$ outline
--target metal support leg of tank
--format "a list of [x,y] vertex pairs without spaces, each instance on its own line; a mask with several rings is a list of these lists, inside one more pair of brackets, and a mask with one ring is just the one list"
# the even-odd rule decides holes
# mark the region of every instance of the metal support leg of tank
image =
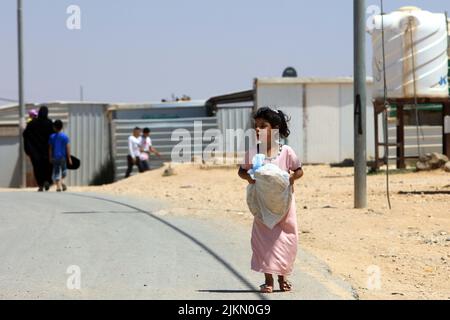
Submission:
[[443,154],[450,158],[450,99],[448,103],[447,101],[443,106]]
[[379,150],[379,139],[378,120],[379,114],[377,110],[377,107],[375,107],[374,110],[374,124],[375,148],[375,160],[373,169],[376,173],[378,171],[380,167]]
[[406,168],[405,157],[405,149],[404,128],[404,111],[403,113],[404,108],[403,104],[398,104],[397,107],[397,169],[404,169]]

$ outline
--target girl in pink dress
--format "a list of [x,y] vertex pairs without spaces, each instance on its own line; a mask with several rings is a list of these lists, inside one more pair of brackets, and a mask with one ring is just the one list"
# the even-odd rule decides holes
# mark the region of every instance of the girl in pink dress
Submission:
[[[293,196],[290,208],[282,220],[272,229],[263,224],[260,220],[255,218],[252,229],[251,244],[253,253],[251,263],[252,270],[265,274],[265,283],[260,288],[262,293],[272,293],[274,286],[273,274],[277,275],[280,291],[292,291],[292,284],[287,280],[287,276],[291,274],[297,253],[298,233],[295,200]],[[254,116],[257,137],[260,142],[258,150],[249,151],[246,155],[245,162],[239,169],[239,176],[251,184],[256,183],[247,172],[252,166],[251,162],[255,153],[264,153],[266,157],[265,163],[271,163],[290,173],[290,182],[292,186],[295,180],[300,179],[303,175],[302,165],[292,148],[286,145],[281,145],[280,138],[287,138],[290,133],[287,124],[289,120],[282,111],[266,107],[258,110]]]

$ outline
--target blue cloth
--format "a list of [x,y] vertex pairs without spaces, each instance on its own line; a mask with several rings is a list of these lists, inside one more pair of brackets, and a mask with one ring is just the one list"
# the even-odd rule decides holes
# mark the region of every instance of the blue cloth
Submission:
[[52,157],[55,161],[56,160],[66,159],[67,155],[66,149],[68,144],[70,143],[69,137],[64,133],[62,132],[58,132],[60,133],[55,133],[50,136],[49,141],[49,145],[51,145],[52,149]]

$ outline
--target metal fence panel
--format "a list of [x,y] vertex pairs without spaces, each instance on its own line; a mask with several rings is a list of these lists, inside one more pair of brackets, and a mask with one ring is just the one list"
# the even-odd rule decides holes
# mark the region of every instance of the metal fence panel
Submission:
[[19,147],[19,140],[17,136],[0,136],[0,162],[1,166],[0,177],[0,187],[19,187],[21,180],[19,174],[18,161],[19,155],[18,151]]
[[[18,106],[13,106],[6,108],[0,108],[0,126],[9,125],[18,125],[19,117],[19,113]],[[68,106],[65,104],[61,104],[46,104],[49,109],[49,118],[54,120],[59,119],[66,123],[67,123],[68,119]],[[40,106],[35,104],[26,104],[26,112],[27,112],[33,109],[39,109]]]
[[81,166],[79,170],[73,171],[69,171],[67,183],[71,185],[89,185],[93,183],[96,176],[98,176],[103,168],[108,165],[108,160],[110,157],[110,143],[108,125],[108,121],[106,115],[106,105],[96,104],[71,104],[69,107],[70,118],[66,130],[71,142],[71,150],[72,154],[81,160]]
[[[138,127],[143,128],[148,127],[151,131],[151,137],[153,145],[161,154],[163,158],[159,159],[152,155],[150,159],[151,167],[160,166],[163,161],[170,161],[173,147],[181,142],[179,141],[172,141],[172,133],[177,129],[185,129],[189,134],[193,138],[192,151],[192,156],[202,156],[194,150],[203,150],[212,141],[204,141],[203,136],[206,131],[210,129],[218,130],[217,121],[217,117],[200,117],[198,118],[157,119],[127,120],[113,120],[112,126],[114,158],[116,175],[116,180],[123,178],[127,167],[128,143],[128,138],[132,133],[134,127]],[[195,127],[195,122],[201,123],[201,128]]]
[[253,107],[251,106],[218,106],[217,119],[219,128],[223,133],[227,129],[241,129],[246,130],[251,128],[252,123],[251,118]]
[[[442,126],[421,126],[421,129],[419,133],[419,139],[422,155],[433,152],[442,153],[443,151],[443,147]],[[405,126],[404,132],[405,136],[405,157],[418,157],[419,153],[417,139],[417,133],[416,126]],[[396,125],[391,123],[389,126],[389,143],[396,143]],[[389,148],[389,154],[391,158],[397,155],[397,149],[395,146]],[[384,157],[384,147],[380,147],[379,150],[380,157]],[[379,140],[383,140],[382,136]]]

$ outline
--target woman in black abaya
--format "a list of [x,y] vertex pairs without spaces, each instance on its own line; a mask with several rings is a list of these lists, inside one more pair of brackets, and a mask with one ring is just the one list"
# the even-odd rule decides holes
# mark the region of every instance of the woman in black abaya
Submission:
[[35,179],[39,187],[38,191],[42,192],[45,188],[46,192],[52,183],[52,166],[49,159],[49,149],[48,144],[50,135],[54,132],[52,121],[48,117],[48,109],[46,106],[42,106],[39,110],[38,117],[29,122],[23,134],[25,151],[30,158],[32,163]]

